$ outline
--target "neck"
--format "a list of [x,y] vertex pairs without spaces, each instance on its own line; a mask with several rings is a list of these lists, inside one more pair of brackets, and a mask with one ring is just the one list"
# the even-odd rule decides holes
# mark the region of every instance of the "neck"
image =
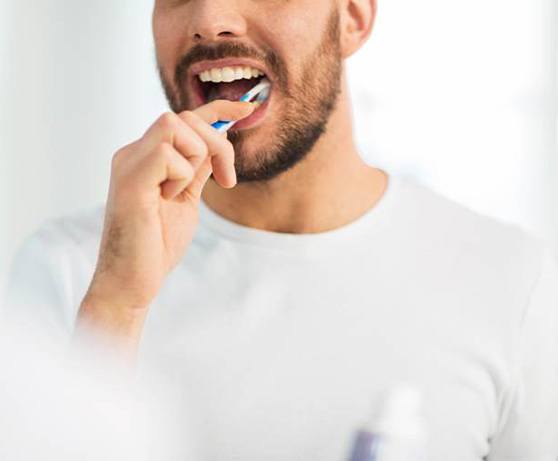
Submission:
[[383,171],[366,164],[359,155],[353,139],[351,109],[346,81],[344,77],[338,103],[329,120],[325,132],[305,158],[290,170],[267,182],[242,183],[231,189],[220,188],[212,179],[208,181],[201,196],[207,206],[225,218],[242,225],[268,231],[292,233],[315,233],[336,229],[355,220],[371,208],[381,199],[387,183],[387,176]]

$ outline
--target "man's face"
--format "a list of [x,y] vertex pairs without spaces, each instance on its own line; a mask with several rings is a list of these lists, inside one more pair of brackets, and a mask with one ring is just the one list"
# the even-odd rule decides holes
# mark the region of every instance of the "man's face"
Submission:
[[[309,152],[323,132],[340,92],[342,65],[339,38],[339,16],[336,3],[331,0],[188,0],[157,0],[154,8],[153,25],[159,70],[167,98],[173,111],[191,110],[214,99],[237,99],[261,79],[253,69],[263,72],[272,85],[269,97],[251,116],[235,125],[227,134],[235,149],[235,166],[239,182],[270,180],[295,165]],[[214,80],[236,78],[231,82],[204,81],[210,76]]]

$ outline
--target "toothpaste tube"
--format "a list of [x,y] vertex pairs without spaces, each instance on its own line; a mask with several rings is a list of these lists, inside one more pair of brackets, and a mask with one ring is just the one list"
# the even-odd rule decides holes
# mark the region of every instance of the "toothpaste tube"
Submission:
[[387,396],[375,411],[370,422],[356,433],[350,455],[349,461],[420,461],[424,459],[422,453],[425,441],[425,432],[423,420],[420,416],[421,395],[413,388],[406,386],[399,386],[387,394]]

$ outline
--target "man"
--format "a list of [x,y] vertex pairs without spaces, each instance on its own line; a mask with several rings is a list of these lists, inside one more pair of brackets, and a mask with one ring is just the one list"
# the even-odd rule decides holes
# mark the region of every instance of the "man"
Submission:
[[[157,0],[152,17],[160,75],[172,112],[162,115],[139,140],[119,150],[113,158],[110,188],[106,208],[51,222],[27,242],[16,259],[10,291],[10,304],[35,306],[32,315],[68,335],[94,331],[127,361],[155,355],[181,386],[201,460],[339,460],[346,459],[355,430],[366,420],[380,392],[404,381],[421,392],[428,439],[424,460],[554,460],[556,428],[558,272],[547,246],[517,228],[474,213],[410,181],[365,164],[354,144],[344,61],[364,44],[373,28],[376,0],[234,0]],[[265,76],[272,84],[269,100],[261,106],[234,101]],[[225,136],[209,125],[218,120],[239,121]]]

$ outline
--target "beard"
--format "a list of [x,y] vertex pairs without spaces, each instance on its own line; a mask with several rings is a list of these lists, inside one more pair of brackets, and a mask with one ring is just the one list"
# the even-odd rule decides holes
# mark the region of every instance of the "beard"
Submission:
[[292,168],[304,159],[325,132],[328,120],[335,107],[341,91],[342,63],[339,32],[339,12],[334,8],[329,18],[321,42],[305,64],[300,78],[291,84],[285,63],[271,50],[263,55],[238,43],[224,42],[212,48],[201,45],[194,46],[188,54],[181,59],[176,69],[173,83],[167,81],[159,65],[159,72],[163,88],[171,109],[177,113],[191,109],[190,99],[183,84],[186,72],[192,63],[206,59],[218,59],[228,57],[245,57],[254,58],[266,63],[268,68],[272,70],[275,77],[273,88],[274,97],[281,97],[281,104],[275,115],[278,125],[266,144],[251,142],[259,145],[249,152],[250,138],[257,136],[257,131],[232,129],[226,134],[235,151],[235,167],[238,183],[269,181]]

